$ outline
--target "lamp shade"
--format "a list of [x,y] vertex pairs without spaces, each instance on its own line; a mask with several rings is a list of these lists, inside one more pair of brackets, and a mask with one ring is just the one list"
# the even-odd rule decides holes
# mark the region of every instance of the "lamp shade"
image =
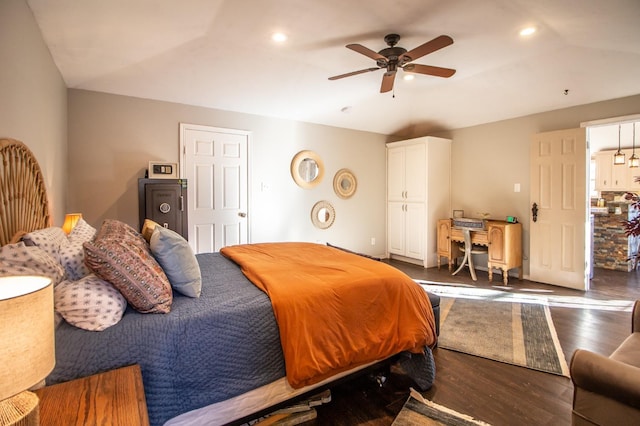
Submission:
[[66,214],[64,223],[62,227],[63,231],[67,234],[69,234],[73,229],[76,225],[79,220],[83,218],[81,213],[69,213],[71,214]]
[[51,372],[55,364],[54,335],[53,287],[49,278],[37,276],[13,276],[0,278],[0,401],[7,399],[39,383]]

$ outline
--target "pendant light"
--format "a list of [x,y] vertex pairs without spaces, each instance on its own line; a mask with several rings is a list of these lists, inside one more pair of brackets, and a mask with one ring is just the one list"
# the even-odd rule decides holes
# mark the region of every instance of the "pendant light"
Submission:
[[624,165],[626,161],[625,160],[625,154],[621,152],[621,145],[620,147],[621,140],[620,136],[621,130],[621,125],[619,125],[618,140],[618,149],[616,153],[615,153],[613,157],[613,161],[614,165]]
[[633,124],[632,122],[633,128],[632,144],[633,148],[632,155],[629,160],[629,167],[632,168],[636,168],[640,166],[640,159],[639,157],[635,155],[635,121]]

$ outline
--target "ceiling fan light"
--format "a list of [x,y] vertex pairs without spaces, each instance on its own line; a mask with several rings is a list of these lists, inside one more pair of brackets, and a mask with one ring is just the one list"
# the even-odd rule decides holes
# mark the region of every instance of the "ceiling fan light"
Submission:
[[405,74],[403,77],[403,78],[405,81],[409,81],[414,80],[415,76],[412,74]]

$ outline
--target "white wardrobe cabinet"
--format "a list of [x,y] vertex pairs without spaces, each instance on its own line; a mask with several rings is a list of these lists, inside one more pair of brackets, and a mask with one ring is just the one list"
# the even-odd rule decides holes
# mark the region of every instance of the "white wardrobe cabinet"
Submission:
[[451,140],[433,137],[421,137],[387,144],[387,251],[389,256],[430,267],[436,265],[436,232],[437,220],[446,217],[450,217],[451,212],[450,201],[450,192]]

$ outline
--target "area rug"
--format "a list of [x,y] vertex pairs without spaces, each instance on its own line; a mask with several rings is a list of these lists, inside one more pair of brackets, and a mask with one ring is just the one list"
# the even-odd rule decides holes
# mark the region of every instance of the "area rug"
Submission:
[[558,375],[569,377],[569,371],[566,360],[556,334],[548,306],[542,303],[525,303],[462,298],[454,298],[442,297],[440,302],[441,324],[438,344],[440,348],[448,349]]
[[477,426],[475,425],[489,426],[489,424],[476,420],[471,417],[434,403],[425,399],[415,390],[411,388],[411,393],[409,398],[392,424],[392,426],[417,426],[428,425],[465,426]]

